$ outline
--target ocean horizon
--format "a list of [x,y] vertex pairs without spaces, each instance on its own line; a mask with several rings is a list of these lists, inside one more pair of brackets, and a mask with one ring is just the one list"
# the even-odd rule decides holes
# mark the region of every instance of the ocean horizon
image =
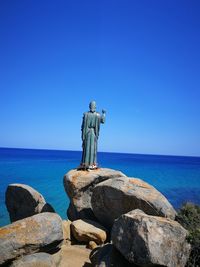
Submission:
[[[51,204],[59,215],[64,219],[67,219],[66,211],[69,204],[69,200],[65,192],[63,184],[63,177],[66,172],[79,166],[81,158],[81,151],[62,150],[40,149],[16,148],[0,148],[0,227],[10,223],[9,216],[5,204],[5,194],[7,186],[12,183],[21,183],[31,186],[42,194],[47,202]],[[182,204],[188,201],[192,202],[196,204],[200,204],[200,157],[194,156],[155,155],[147,154],[141,154],[109,152],[98,152],[98,159],[99,167],[105,168],[109,168],[121,171],[129,177],[136,177],[142,179],[152,185],[162,193],[177,210]]]

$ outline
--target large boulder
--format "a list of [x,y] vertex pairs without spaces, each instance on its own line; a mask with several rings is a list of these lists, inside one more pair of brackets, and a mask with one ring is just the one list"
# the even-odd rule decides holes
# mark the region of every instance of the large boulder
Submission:
[[14,259],[20,256],[42,251],[52,251],[59,247],[61,242],[63,239],[62,220],[58,214],[54,213],[45,212],[20,220],[16,221],[16,222],[1,228],[0,229],[0,265]]
[[90,260],[92,264],[93,267],[132,267],[137,266],[133,264],[128,262],[122,255],[113,245],[108,243],[101,247],[98,247],[93,250],[90,255]]
[[79,219],[88,219],[95,220],[95,217],[91,208],[91,197],[93,188],[99,183],[108,179],[112,178],[121,177],[125,177],[125,175],[119,171],[104,168],[94,169],[96,170],[87,171],[79,170],[75,169],[68,172],[64,177],[63,181],[65,190],[70,199],[70,204],[67,212],[68,218],[72,221]]
[[52,256],[52,255],[42,252],[33,254],[29,255],[26,255],[22,257],[21,258],[14,261],[12,263],[10,266],[11,267],[56,267],[56,265]]
[[91,202],[93,211],[98,220],[107,228],[111,228],[113,224],[115,219],[116,219],[123,214],[128,212],[134,209],[141,209],[146,213],[150,215],[160,216],[167,217],[173,219],[175,218],[176,213],[172,206],[164,196],[157,190],[152,186],[145,182],[140,179],[134,178],[123,177],[119,177],[114,179],[109,179],[99,184],[94,187]]
[[111,236],[113,244],[129,262],[142,266],[148,267],[156,265],[156,266],[179,267],[184,267],[189,256],[190,250],[190,245],[186,242],[187,232],[178,222],[166,218],[155,216],[146,215],[142,210],[135,210],[123,215],[115,221],[112,230]]
[[97,223],[93,221],[89,220],[84,220],[78,219],[80,220],[73,221],[71,224],[71,230],[73,235],[77,241],[82,242],[88,243],[91,241],[93,241],[97,243],[98,244],[103,244],[106,240],[107,237],[106,230],[104,227]]
[[51,205],[47,203],[42,195],[30,186],[22,184],[11,184],[7,187],[6,194],[6,202],[7,210],[8,210],[11,222],[12,222],[32,216],[39,213],[46,212],[54,212],[54,210],[51,206]]

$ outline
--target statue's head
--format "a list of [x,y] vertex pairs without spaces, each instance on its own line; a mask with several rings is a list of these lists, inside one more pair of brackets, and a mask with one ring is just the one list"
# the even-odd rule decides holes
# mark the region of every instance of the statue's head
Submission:
[[95,101],[91,101],[89,105],[89,107],[91,112],[95,112],[96,110],[96,102]]

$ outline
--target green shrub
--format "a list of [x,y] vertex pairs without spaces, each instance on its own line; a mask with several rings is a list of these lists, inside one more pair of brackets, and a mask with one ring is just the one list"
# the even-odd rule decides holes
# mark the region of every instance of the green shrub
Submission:
[[200,206],[199,206],[189,202],[184,204],[178,212],[177,219],[177,220],[184,228],[188,230],[189,234],[188,237],[188,241],[191,245],[191,252],[190,257],[186,266],[189,267],[200,267]]

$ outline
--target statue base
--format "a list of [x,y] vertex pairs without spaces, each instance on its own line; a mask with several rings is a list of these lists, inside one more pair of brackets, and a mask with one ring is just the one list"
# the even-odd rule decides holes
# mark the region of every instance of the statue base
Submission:
[[98,169],[98,168],[97,164],[90,165],[82,164],[76,169],[79,170],[87,170],[88,171]]

